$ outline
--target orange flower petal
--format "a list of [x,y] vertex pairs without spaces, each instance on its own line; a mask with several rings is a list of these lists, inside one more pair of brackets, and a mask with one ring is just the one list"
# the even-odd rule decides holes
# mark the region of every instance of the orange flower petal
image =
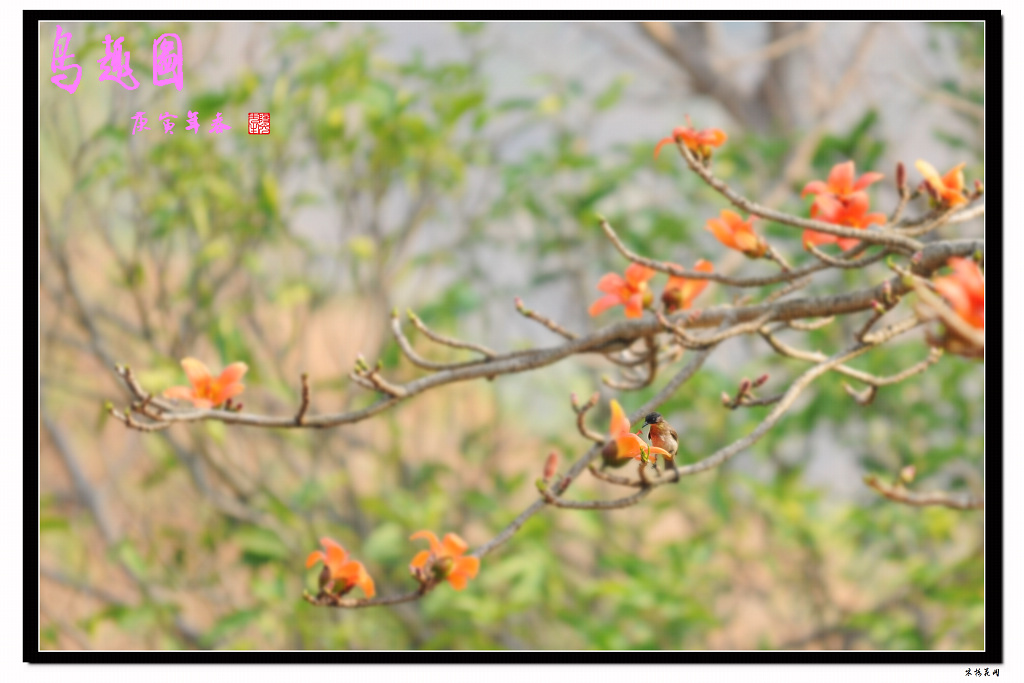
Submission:
[[647,450],[649,447],[643,439],[634,433],[628,432],[619,436],[615,439],[617,450],[617,457],[621,459],[634,457]]
[[602,313],[606,310],[622,303],[621,299],[618,295],[608,294],[593,303],[588,310],[589,316],[594,317]]
[[811,209],[812,218],[813,217],[824,222],[836,223],[841,220],[841,215],[844,209],[844,204],[831,193],[825,193],[818,195]]
[[657,271],[637,263],[631,263],[627,268],[625,272],[625,278],[628,283],[634,287],[636,287],[644,283],[655,275]]
[[970,310],[970,301],[967,293],[960,282],[951,277],[945,277],[934,280],[933,284],[935,288],[948,302],[953,310],[963,317],[963,313]]
[[701,142],[699,138],[699,135],[695,130],[691,129],[677,127],[673,132],[674,137],[683,141],[686,146],[692,150],[696,150],[700,146]]
[[860,177],[853,185],[853,191],[862,190],[874,183],[883,179],[884,178],[884,174],[876,172],[867,172]]
[[357,578],[355,583],[363,592],[367,598],[372,598],[375,594],[375,585],[372,578],[364,568]]
[[320,561],[326,562],[326,557],[323,552],[319,550],[315,550],[310,553],[307,557],[306,564],[306,569],[311,568],[315,564]]
[[969,294],[974,297],[984,299],[984,279],[979,266],[972,259],[954,257],[949,259],[949,265],[954,269],[954,277],[962,283]]
[[460,591],[466,587],[469,578],[464,574],[458,573],[452,573],[447,578],[450,584],[455,590]]
[[425,566],[431,555],[430,551],[424,550],[417,553],[414,557],[410,564],[414,567],[421,568]]
[[725,222],[717,218],[710,218],[706,223],[705,228],[711,232],[721,243],[727,247],[734,249],[738,249],[738,245],[734,239],[733,232]]
[[324,544],[326,551],[326,559],[325,563],[331,569],[332,577],[337,577],[342,568],[346,562],[348,554],[340,545],[333,543],[330,545]]
[[611,414],[610,428],[609,432],[611,436],[616,437],[622,434],[630,432],[631,425],[620,404],[614,399],[610,400]]
[[925,179],[926,181],[940,183],[941,185],[941,179],[936,169],[929,163],[923,160],[916,160],[915,166]]
[[801,193],[801,198],[805,197],[808,194],[816,194],[828,193],[829,189],[825,182],[818,180],[807,182]]
[[474,578],[477,576],[480,564],[479,558],[474,556],[461,557],[456,560],[452,572],[467,576],[469,578]]
[[239,381],[244,376],[249,367],[243,362],[236,362],[227,366],[217,379],[217,382],[222,385],[228,385]]
[[738,249],[746,253],[759,251],[760,246],[760,241],[756,235],[751,232],[743,231],[735,233],[734,240]]
[[181,364],[191,384],[196,387],[210,381],[211,375],[207,366],[200,361],[194,358],[189,357],[182,360]]
[[849,161],[834,165],[831,170],[828,179],[828,185],[831,191],[837,194],[844,195],[852,191],[855,172],[855,166],[853,161]]
[[838,240],[836,236],[826,233],[810,230],[805,230],[803,234],[803,243],[806,249],[807,245],[819,246],[825,244],[834,243]]
[[609,294],[613,294],[617,295],[625,286],[626,282],[623,277],[615,273],[607,273],[602,276],[597,285],[598,290]]
[[723,209],[720,213],[721,217],[730,228],[735,229],[739,224],[743,224],[744,222],[741,216],[737,213],[729,209]]
[[856,227],[866,227],[873,224],[884,225],[888,222],[888,217],[882,213],[872,213],[866,215],[862,218],[860,224]]
[[234,383],[226,386],[222,386],[215,384],[212,389],[213,398],[211,400],[215,405],[219,405],[229,399],[241,394],[245,389],[245,385],[240,383]]
[[175,386],[167,389],[163,392],[163,396],[167,398],[176,399],[191,400],[193,396],[192,389],[182,386]]
[[666,137],[658,142],[655,148],[654,153],[654,158],[656,159],[662,147],[667,144],[674,143],[675,141],[673,137]]
[[208,409],[212,408],[214,404],[211,400],[203,398],[198,398],[193,396],[190,399],[195,407],[201,409]]
[[727,139],[726,133],[720,129],[713,128],[702,131],[702,138],[703,144],[714,147],[717,147],[723,144]]
[[943,176],[942,181],[945,187],[958,192],[964,187],[964,179],[962,170],[966,165],[966,161],[957,165]]
[[448,533],[444,535],[443,544],[444,551],[449,555],[455,557],[459,556],[465,553],[468,548],[467,544],[461,537],[454,533]]
[[431,552],[438,555],[441,549],[441,545],[436,535],[432,531],[426,530],[421,530],[410,536],[410,540],[426,539],[429,541]]
[[630,296],[625,303],[625,314],[627,318],[640,318],[643,314],[643,294],[637,293]]

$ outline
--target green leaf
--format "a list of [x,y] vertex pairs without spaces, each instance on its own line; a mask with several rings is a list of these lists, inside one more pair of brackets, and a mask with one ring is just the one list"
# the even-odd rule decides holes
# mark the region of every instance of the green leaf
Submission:
[[204,647],[211,648],[216,647],[228,635],[235,631],[240,630],[259,617],[263,610],[262,608],[251,608],[241,610],[228,614],[217,621],[210,630],[201,637],[201,642]]
[[244,563],[252,565],[259,565],[271,561],[287,561],[293,559],[291,551],[275,532],[265,528],[253,526],[243,526],[232,534],[233,539],[242,549]]

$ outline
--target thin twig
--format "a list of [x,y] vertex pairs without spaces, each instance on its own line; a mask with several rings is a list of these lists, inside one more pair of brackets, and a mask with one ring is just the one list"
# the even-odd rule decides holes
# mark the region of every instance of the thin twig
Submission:
[[515,302],[516,308],[519,313],[525,317],[537,321],[552,331],[569,340],[575,340],[579,336],[569,331],[554,321],[530,309],[527,309],[520,297],[516,297]]
[[295,419],[297,425],[302,425],[311,402],[311,395],[308,377],[308,373],[302,373],[301,378],[301,402],[297,413]]
[[571,395],[571,403],[574,411],[577,417],[577,426],[580,433],[583,437],[598,443],[602,444],[606,441],[606,437],[591,430],[585,425],[585,417],[588,411],[594,407],[599,399],[600,394],[596,391],[584,405],[578,405],[577,397],[575,393]]
[[985,501],[968,496],[957,497],[945,492],[937,492],[918,493],[910,491],[901,485],[886,484],[873,475],[869,475],[864,478],[866,484],[888,499],[901,503],[914,506],[941,506],[961,510],[983,510]]
[[441,334],[432,330],[411,310],[407,310],[407,315],[415,328],[432,340],[440,344],[456,348],[474,351],[482,355],[486,358],[491,359],[498,355],[496,352],[482,345],[470,342],[461,341]]

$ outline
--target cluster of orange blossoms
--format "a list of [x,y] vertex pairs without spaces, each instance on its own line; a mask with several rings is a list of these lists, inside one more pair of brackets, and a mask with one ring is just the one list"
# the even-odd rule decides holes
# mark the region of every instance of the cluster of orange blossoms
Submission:
[[[642,318],[643,310],[651,306],[655,298],[647,282],[657,274],[655,270],[633,262],[627,268],[623,277],[616,273],[607,273],[599,280],[597,288],[606,294],[590,306],[589,314],[594,317],[614,306],[624,305],[626,318]],[[676,276],[671,276],[662,294],[662,300],[668,313],[687,309],[708,284],[708,280],[697,280]],[[705,260],[699,260],[694,267],[695,271],[706,273],[713,272],[713,265]],[[683,271],[682,266],[671,264]]]
[[[415,555],[410,564],[410,572],[422,585],[429,586],[441,580],[446,580],[457,590],[464,590],[469,579],[475,578],[479,570],[480,558],[463,556],[469,547],[462,538],[453,533],[445,534],[443,541],[439,541],[432,531],[423,530],[413,534],[409,540],[426,539],[430,544],[430,549],[421,551]],[[376,593],[374,583],[362,563],[350,559],[344,548],[331,538],[325,537],[320,539],[323,550],[312,551],[306,559],[306,567],[310,568],[319,562],[325,564],[318,579],[321,592],[337,597],[342,597],[355,587],[359,587],[367,598],[372,598]]]
[[[842,226],[863,229],[873,223],[882,225],[886,224],[886,216],[881,213],[868,213],[870,201],[866,191],[867,187],[883,178],[883,174],[875,172],[867,172],[855,180],[855,166],[852,160],[834,166],[829,175],[827,183],[819,180],[808,182],[800,196],[815,195],[815,199],[810,209],[810,217],[824,222]],[[844,238],[811,230],[806,230],[803,237],[803,244],[816,246],[836,242],[842,250],[847,250],[860,242],[854,238]]]

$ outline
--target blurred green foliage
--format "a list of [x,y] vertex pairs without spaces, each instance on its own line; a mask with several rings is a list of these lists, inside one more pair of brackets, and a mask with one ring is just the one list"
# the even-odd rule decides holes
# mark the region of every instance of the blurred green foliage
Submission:
[[[148,647],[367,649],[661,649],[828,646],[877,649],[983,648],[983,562],[980,514],[902,507],[864,490],[838,497],[808,472],[841,458],[846,469],[891,478],[908,463],[918,467],[917,487],[960,491],[977,485],[983,454],[981,365],[950,356],[916,379],[882,389],[871,406],[860,408],[845,393],[842,376],[824,376],[777,429],[723,468],[656,491],[640,508],[619,512],[544,511],[483,562],[480,574],[461,594],[443,586],[416,604],[351,611],[316,609],[299,598],[316,580],[302,563],[321,535],[333,536],[368,566],[382,595],[409,589],[410,533],[423,528],[493,537],[533,498],[531,482],[552,445],[571,457],[585,448],[574,432],[536,433],[492,384],[422,399],[435,407],[413,418],[395,412],[372,420],[372,431],[255,433],[214,424],[147,435],[135,442],[144,461],[128,508],[181,506],[183,517],[152,515],[108,549],[105,562],[167,590],[137,591],[136,601],[99,606],[76,625],[92,637],[111,626]],[[147,387],[180,383],[177,360],[206,347],[218,362],[246,361],[253,408],[280,413],[298,402],[293,367],[308,319],[338,302],[370,301],[382,311],[411,306],[434,329],[470,336],[475,322],[508,316],[511,285],[491,277],[482,249],[508,250],[529,267],[515,292],[542,296],[548,286],[568,286],[584,311],[598,274],[625,266],[596,226],[595,213],[607,214],[630,248],[686,264],[722,253],[701,227],[723,204],[669,153],[651,163],[652,141],[593,150],[587,132],[629,92],[625,74],[594,92],[579,83],[547,79],[530,94],[496,99],[482,71],[486,25],[458,24],[451,34],[474,57],[463,61],[385,60],[379,33],[328,26],[280,25],[267,61],[223,87],[188,88],[187,108],[203,113],[272,110],[275,135],[236,142],[181,135],[132,140],[118,104],[93,130],[80,128],[80,152],[65,163],[75,181],[68,190],[43,192],[54,216],[65,206],[85,207],[77,220],[48,226],[59,249],[81,242],[105,250],[110,278],[86,289],[112,311],[103,324],[120,358],[131,358]],[[728,342],[729,363],[708,365],[660,409],[682,434],[681,462],[696,460],[753,429],[770,408],[728,411],[718,399],[746,377],[771,374],[764,395],[784,389],[804,364],[765,353],[764,344],[746,337]],[[715,160],[718,172],[747,193],[762,190],[795,141],[736,132]],[[49,492],[41,498],[41,546],[46,561],[76,572],[89,564],[89,521]],[[870,109],[844,133],[823,136],[812,157],[812,177],[824,178],[836,162],[854,159],[859,172],[875,168],[886,153],[877,110]],[[879,375],[893,374],[925,358],[922,341],[907,339],[862,357],[854,366]],[[382,341],[364,352],[399,377],[411,372],[379,322],[352,319]],[[71,429],[83,451],[100,438],[136,439],[115,422],[94,424],[92,406]],[[796,337],[804,348],[835,351],[851,337],[852,320]],[[811,292],[863,286],[887,275],[883,263],[812,286]],[[351,394],[349,407],[369,402],[343,375],[315,374],[314,392]],[[196,599],[207,605],[197,643],[175,626]],[[303,211],[313,207],[336,212],[338,230],[304,231]],[[763,232],[801,263],[798,232],[769,224]],[[47,384],[52,410],[83,400],[75,384]],[[425,414],[452,452],[408,433]],[[298,329],[283,342],[260,312],[268,305]],[[975,29],[942,25],[955,33],[968,62],[979,53]],[[125,25],[126,42],[143,45],[149,26]],[[656,393],[654,386],[620,399],[631,409]],[[599,370],[583,369],[572,380],[594,390]],[[48,624],[39,633],[44,647],[58,647],[58,629]],[[93,31],[75,45],[87,61],[97,41]],[[520,148],[509,142],[527,133],[547,142]],[[727,302],[726,289],[712,286],[703,302]],[[58,371],[67,352],[50,351],[45,362]],[[640,190],[670,201],[626,202]],[[65,134],[60,122],[42,132],[44,140]],[[466,417],[473,406],[487,405],[494,415]],[[784,208],[805,212],[795,191]],[[318,184],[283,182],[315,174]],[[515,227],[524,220],[534,227],[527,238]],[[233,465],[255,453],[256,468]]]

